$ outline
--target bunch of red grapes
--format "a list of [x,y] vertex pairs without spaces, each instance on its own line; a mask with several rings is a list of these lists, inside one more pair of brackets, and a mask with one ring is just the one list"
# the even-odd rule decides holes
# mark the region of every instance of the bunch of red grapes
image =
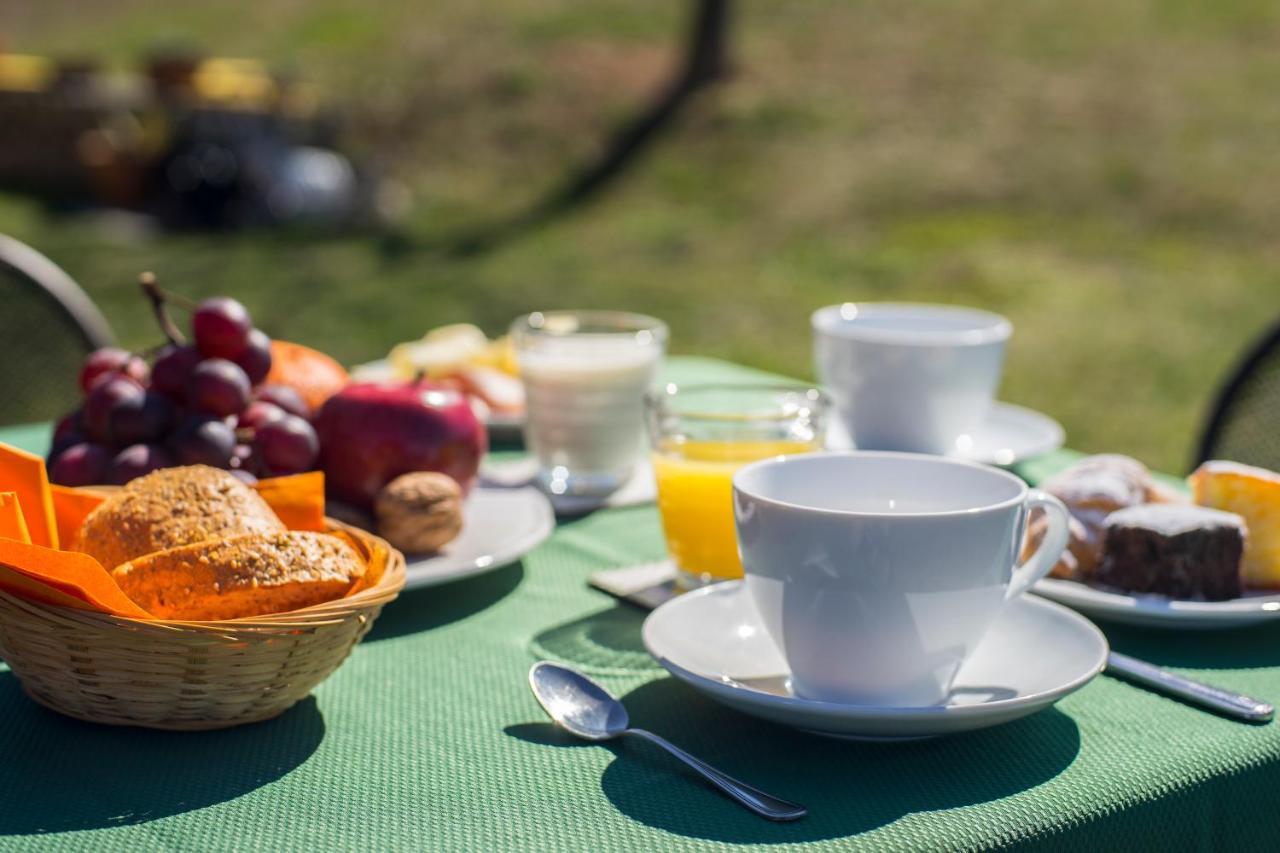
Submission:
[[122,484],[156,469],[178,465],[202,464],[227,469],[245,482],[314,469],[320,447],[307,404],[295,390],[285,385],[262,384],[271,369],[271,339],[253,325],[247,309],[234,299],[219,297],[201,301],[192,314],[193,343],[172,343],[160,349],[150,367],[143,358],[117,348],[101,348],[88,356],[78,378],[84,404],[57,423],[50,455],[50,479],[62,485]]

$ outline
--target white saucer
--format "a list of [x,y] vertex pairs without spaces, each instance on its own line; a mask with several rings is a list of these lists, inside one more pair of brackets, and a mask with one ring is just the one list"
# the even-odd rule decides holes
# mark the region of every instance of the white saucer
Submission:
[[[992,406],[987,419],[974,436],[962,436],[955,451],[945,455],[966,460],[1002,466],[1009,466],[1041,454],[1062,448],[1066,434],[1058,422],[1046,415],[1027,408],[997,401]],[[840,418],[831,418],[826,444],[829,450],[853,450],[853,442]]]
[[446,545],[435,555],[407,555],[406,589],[433,586],[487,572],[514,562],[545,540],[555,529],[555,520],[553,510],[544,495],[536,488],[487,488],[480,485],[471,492],[465,503],[463,529],[459,537]]
[[[557,515],[574,516],[601,509],[634,506],[652,503],[657,500],[657,489],[653,467],[646,450],[638,459],[631,479],[614,492],[600,496],[562,495],[549,495],[548,498]],[[524,487],[536,478],[539,468],[537,460],[531,456],[525,455],[501,460],[486,459],[481,465],[480,478],[485,485],[496,488]]]
[[658,608],[646,618],[642,631],[645,647],[671,674],[714,699],[748,714],[827,736],[856,739],[898,739],[936,736],[974,730],[1004,723],[1045,708],[1087,683],[1105,667],[1108,645],[1098,628],[1071,610],[1026,595],[1011,602],[958,675],[951,697],[940,706],[900,708],[848,705],[797,698],[790,690],[788,665],[764,629],[741,580],[718,584],[679,596]]
[[1152,628],[1205,630],[1239,628],[1280,619],[1280,593],[1263,593],[1222,601],[1179,601],[1156,595],[1135,595],[1119,592],[1110,592],[1069,580],[1043,579],[1033,587],[1034,593],[1063,604],[1097,620]]

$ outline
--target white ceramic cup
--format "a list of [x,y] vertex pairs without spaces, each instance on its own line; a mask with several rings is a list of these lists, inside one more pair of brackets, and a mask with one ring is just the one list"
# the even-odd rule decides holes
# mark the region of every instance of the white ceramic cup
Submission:
[[[846,452],[776,457],[745,466],[734,476],[734,513],[747,587],[765,627],[790,665],[793,691],[804,698],[854,704],[905,708],[933,705],[946,701],[954,678],[1008,600],[1021,594],[1050,570],[1068,542],[1068,513],[1057,499],[996,468],[934,456],[880,452]],[[1017,563],[1028,513],[1033,506],[1045,509],[1050,524],[1040,546],[1024,563]]]
[[1006,343],[1013,327],[1003,316],[975,309],[940,305],[896,303],[847,303],[818,309],[812,316],[816,370],[856,448],[867,450],[891,450],[938,454],[963,450],[988,413],[1000,380]]

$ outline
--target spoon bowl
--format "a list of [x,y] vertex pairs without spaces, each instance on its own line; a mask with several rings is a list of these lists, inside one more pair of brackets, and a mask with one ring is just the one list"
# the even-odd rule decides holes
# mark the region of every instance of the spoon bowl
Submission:
[[529,678],[531,689],[541,706],[554,721],[574,735],[589,740],[602,741],[616,737],[629,728],[629,717],[623,704],[589,678],[571,669],[546,662],[540,662],[531,668]]
[[699,773],[707,781],[740,804],[759,815],[774,821],[795,820],[808,814],[804,807],[773,796],[733,778],[689,754],[655,734],[639,729],[630,728],[628,715],[622,703],[588,677],[568,667],[544,661],[534,664],[529,673],[530,687],[537,700],[553,721],[574,735],[592,741],[604,741],[623,735],[639,737],[661,747]]

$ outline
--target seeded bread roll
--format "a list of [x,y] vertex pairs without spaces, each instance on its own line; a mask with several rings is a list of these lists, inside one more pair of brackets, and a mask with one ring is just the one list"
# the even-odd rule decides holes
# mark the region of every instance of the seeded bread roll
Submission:
[[87,516],[71,548],[94,556],[107,570],[146,554],[207,540],[252,533],[269,534],[283,532],[286,528],[269,506],[256,492],[226,472],[206,466],[187,466],[159,470],[134,480],[108,498]]
[[119,565],[111,574],[124,592],[140,606],[159,618],[190,620],[219,620],[285,612],[340,598],[365,573],[365,564],[348,544],[333,536],[311,532],[294,531],[270,534],[255,534],[193,544],[153,554]]

